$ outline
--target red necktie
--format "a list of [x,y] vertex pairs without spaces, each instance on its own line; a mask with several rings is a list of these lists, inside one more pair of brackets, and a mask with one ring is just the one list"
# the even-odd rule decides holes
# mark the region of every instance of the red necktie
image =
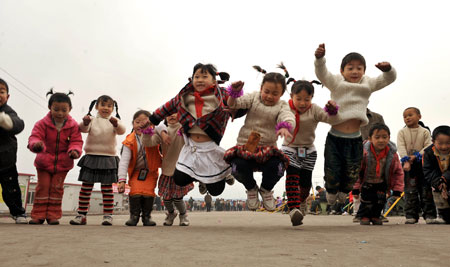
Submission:
[[380,177],[380,160],[386,157],[389,151],[389,147],[387,146],[377,155],[373,145],[372,142],[370,146],[371,151],[375,157],[375,158],[377,162],[376,169],[376,173],[377,177]]
[[[294,142],[297,132],[298,134],[299,128],[300,118],[300,114],[294,105],[292,99],[289,100],[289,105],[291,109],[295,111],[296,126],[295,127],[293,137],[291,141],[288,145],[289,145],[293,142]],[[305,112],[311,108],[311,104],[305,111]]]
[[204,103],[204,99],[201,97],[204,95],[208,95],[212,93],[214,93],[214,88],[215,90],[216,85],[211,86],[211,87],[199,92],[195,90],[193,94],[195,98],[195,106],[197,119],[201,117],[202,115],[202,111]]

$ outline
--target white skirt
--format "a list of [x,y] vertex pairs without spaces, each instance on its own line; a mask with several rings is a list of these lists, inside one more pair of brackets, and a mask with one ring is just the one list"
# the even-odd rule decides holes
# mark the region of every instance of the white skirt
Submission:
[[197,143],[183,134],[185,143],[181,151],[176,165],[176,169],[205,184],[215,183],[224,179],[231,174],[231,166],[223,160],[225,150],[212,141]]

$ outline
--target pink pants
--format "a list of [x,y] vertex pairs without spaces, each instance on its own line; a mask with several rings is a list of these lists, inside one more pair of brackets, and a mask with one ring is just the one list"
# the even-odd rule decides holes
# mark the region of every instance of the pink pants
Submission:
[[35,196],[34,200],[33,207],[31,214],[31,218],[37,220],[42,220],[47,219],[56,220],[62,218],[62,202],[64,190],[64,182],[67,172],[59,172],[54,174],[38,169],[37,171],[38,181],[35,192]]

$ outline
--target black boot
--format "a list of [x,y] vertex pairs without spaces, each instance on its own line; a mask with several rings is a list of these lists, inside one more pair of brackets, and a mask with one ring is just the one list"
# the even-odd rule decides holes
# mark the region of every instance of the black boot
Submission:
[[152,219],[151,221],[151,212],[153,208],[154,198],[155,197],[142,197],[142,221],[144,226],[156,226],[156,221],[155,223]]
[[129,196],[129,197],[130,219],[125,223],[125,225],[130,226],[136,226],[139,221],[140,216],[141,212],[141,198],[144,198],[140,195],[135,195],[137,196]]

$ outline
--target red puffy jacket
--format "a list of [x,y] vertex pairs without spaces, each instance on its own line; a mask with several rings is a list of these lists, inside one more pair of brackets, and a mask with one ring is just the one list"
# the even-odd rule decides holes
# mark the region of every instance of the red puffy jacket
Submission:
[[28,147],[33,152],[33,147],[37,142],[42,141],[44,145],[44,149],[37,154],[34,164],[36,168],[53,173],[67,171],[73,168],[74,160],[69,157],[69,152],[75,150],[81,156],[83,142],[78,124],[69,114],[64,126],[58,131],[53,123],[50,111],[45,117],[36,123],[29,138]]

